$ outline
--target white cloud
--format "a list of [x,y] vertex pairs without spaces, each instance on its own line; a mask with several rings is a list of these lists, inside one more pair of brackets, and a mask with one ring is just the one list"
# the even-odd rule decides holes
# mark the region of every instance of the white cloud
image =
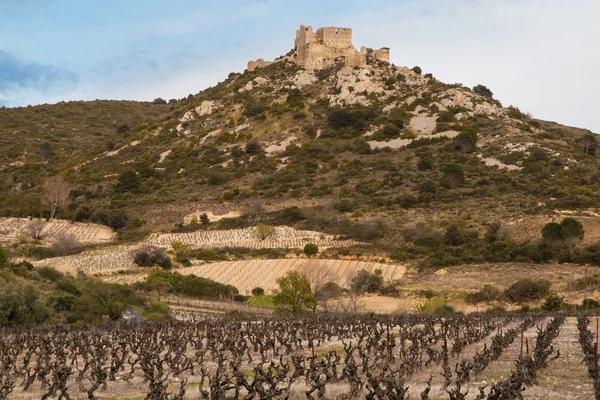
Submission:
[[600,35],[600,26],[594,21],[600,13],[600,2],[593,0],[574,0],[569,2],[556,0],[462,0],[456,1],[426,0],[385,7],[378,12],[349,17],[347,23],[354,28],[355,45],[390,46],[392,62],[401,65],[420,65],[424,71],[433,73],[438,79],[448,82],[459,82],[471,86],[481,83],[487,85],[505,105],[513,104],[539,118],[554,120],[565,124],[588,128],[600,133],[600,121],[596,116],[595,93],[600,91],[600,80],[593,78],[600,68],[600,53],[596,51],[594,42]]

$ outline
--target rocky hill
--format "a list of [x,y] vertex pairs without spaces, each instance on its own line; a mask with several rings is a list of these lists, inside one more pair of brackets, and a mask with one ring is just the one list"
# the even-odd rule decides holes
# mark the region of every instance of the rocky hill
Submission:
[[[44,215],[42,183],[47,176],[61,174],[72,186],[70,206],[57,214],[63,218],[104,223],[133,231],[168,227],[183,220],[184,216],[200,210],[216,213],[257,214],[297,205],[313,218],[308,228],[349,235],[357,234],[340,227],[340,220],[383,223],[396,228],[411,222],[463,220],[482,233],[491,222],[511,223],[528,215],[550,215],[556,210],[582,210],[600,206],[600,176],[595,148],[595,136],[588,131],[534,119],[513,107],[504,107],[483,84],[472,89],[439,81],[431,74],[423,74],[419,67],[407,68],[388,63],[389,50],[349,49],[346,35],[342,43],[322,41],[339,28],[324,28],[303,41],[305,46],[322,46],[313,52],[299,48],[298,35],[295,50],[273,62],[255,62],[243,73],[230,73],[225,80],[193,96],[166,104],[110,102],[66,103],[16,109],[0,109],[0,182],[5,195],[0,202],[0,214],[22,217]],[[336,53],[327,53],[329,45]]]

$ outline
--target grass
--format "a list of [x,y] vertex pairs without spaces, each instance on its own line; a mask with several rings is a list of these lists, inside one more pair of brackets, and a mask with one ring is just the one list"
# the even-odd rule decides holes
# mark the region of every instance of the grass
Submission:
[[274,302],[272,297],[268,296],[253,296],[248,300],[248,304],[252,306],[261,307],[274,307]]

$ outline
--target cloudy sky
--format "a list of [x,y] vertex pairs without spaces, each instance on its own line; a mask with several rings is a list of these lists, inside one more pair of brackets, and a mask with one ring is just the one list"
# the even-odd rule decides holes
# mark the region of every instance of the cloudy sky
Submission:
[[301,24],[319,26],[344,26],[353,28],[355,46],[390,47],[392,63],[411,67],[417,65],[442,81],[473,86],[480,83],[489,87],[504,105],[514,105],[536,117],[600,132],[600,108],[595,95],[600,92],[600,53],[598,49],[600,0],[233,0],[0,0],[0,105],[13,106],[56,102],[64,100],[181,98],[223,80],[232,71],[244,71],[248,59],[272,59],[292,49],[295,30]]

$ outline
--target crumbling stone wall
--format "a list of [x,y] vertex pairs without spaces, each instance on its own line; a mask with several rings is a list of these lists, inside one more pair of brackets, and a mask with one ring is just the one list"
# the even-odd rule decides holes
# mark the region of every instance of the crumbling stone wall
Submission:
[[274,62],[266,61],[262,58],[255,61],[248,61],[248,65],[247,67],[248,71],[253,71],[258,68],[262,68],[267,66],[273,63]]

